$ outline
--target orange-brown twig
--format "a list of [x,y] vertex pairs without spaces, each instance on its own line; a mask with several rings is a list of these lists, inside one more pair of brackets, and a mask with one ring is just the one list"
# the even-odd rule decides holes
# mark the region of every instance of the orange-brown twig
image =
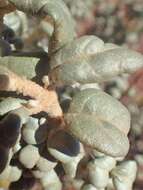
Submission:
[[22,93],[25,96],[30,96],[31,98],[36,100],[36,105],[30,108],[26,108],[30,111],[30,114],[35,114],[40,112],[43,111],[47,112],[50,116],[55,117],[61,117],[62,115],[62,111],[58,102],[57,94],[53,90],[51,91],[48,90],[31,81],[21,77],[10,71],[4,67],[1,67],[0,65],[0,90],[7,91],[14,91],[18,93]]

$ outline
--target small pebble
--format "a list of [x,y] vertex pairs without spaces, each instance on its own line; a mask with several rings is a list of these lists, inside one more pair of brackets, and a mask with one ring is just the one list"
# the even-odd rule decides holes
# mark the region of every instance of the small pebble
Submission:
[[20,161],[25,167],[30,169],[34,167],[38,161],[40,157],[38,150],[38,148],[35,148],[37,147],[30,145],[28,145],[24,147],[21,151],[19,155],[19,159]]

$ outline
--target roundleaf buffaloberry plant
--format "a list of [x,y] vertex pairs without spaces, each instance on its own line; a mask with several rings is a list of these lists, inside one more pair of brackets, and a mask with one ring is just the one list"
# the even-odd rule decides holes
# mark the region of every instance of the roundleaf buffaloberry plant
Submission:
[[[128,135],[130,128],[130,114],[126,107],[113,97],[106,93],[101,89],[100,85],[118,75],[125,73],[131,74],[143,66],[143,56],[139,53],[132,51],[125,47],[121,47],[110,43],[105,43],[99,38],[95,36],[89,35],[77,37],[74,27],[74,21],[68,9],[62,0],[0,0],[1,19],[0,60],[0,149],[0,187],[12,189],[29,189],[37,182],[46,190],[59,190],[66,189],[66,184],[68,183],[77,190],[131,190],[134,181],[136,177],[137,167],[135,160],[124,160],[129,150],[129,144]],[[34,15],[41,19],[47,18],[52,28],[49,39],[48,54],[44,52],[36,53],[24,53],[20,51],[16,54],[12,49],[12,44],[17,51],[22,45],[22,41],[19,41],[14,31],[3,23],[4,14],[16,10],[24,11],[24,13]],[[44,57],[44,64],[40,65],[40,60]],[[42,74],[40,68],[45,71]],[[47,67],[50,63],[50,69]]]

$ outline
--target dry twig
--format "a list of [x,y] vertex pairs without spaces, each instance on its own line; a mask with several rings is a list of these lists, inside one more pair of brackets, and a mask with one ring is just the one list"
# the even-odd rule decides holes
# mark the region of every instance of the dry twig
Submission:
[[58,102],[58,99],[56,94],[55,91],[51,90],[52,91],[47,90],[35,83],[31,81],[21,77],[8,70],[7,68],[0,66],[0,90],[3,91],[15,91],[15,92],[23,94],[25,96],[30,96],[31,98],[36,100],[36,105],[31,108],[27,108],[30,112],[30,114],[36,114],[42,111],[48,112],[47,113],[51,116],[56,117],[60,117],[62,114],[62,112]]

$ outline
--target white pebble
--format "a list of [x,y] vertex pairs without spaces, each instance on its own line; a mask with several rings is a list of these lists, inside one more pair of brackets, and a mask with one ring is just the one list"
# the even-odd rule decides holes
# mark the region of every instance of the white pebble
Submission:
[[46,172],[51,170],[55,167],[57,163],[56,162],[52,162],[42,157],[41,156],[37,163],[37,166],[40,171]]
[[37,147],[30,145],[28,145],[22,149],[19,155],[19,159],[20,161],[25,167],[30,169],[34,167],[38,161],[40,157],[38,150],[38,148],[35,148]]

